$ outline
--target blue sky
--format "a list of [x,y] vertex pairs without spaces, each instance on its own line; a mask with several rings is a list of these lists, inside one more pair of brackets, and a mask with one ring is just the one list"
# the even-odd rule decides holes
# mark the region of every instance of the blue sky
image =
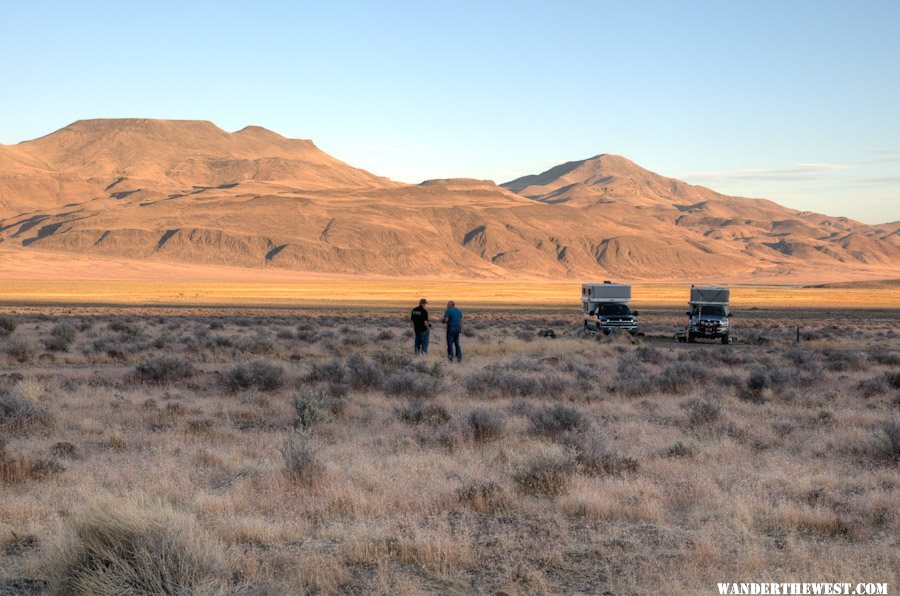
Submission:
[[292,137],[309,138],[334,156],[379,174],[406,181],[459,176],[507,180],[564,162],[606,152],[622,154],[649,169],[733,194],[771,198],[789,206],[879,223],[900,218],[900,2],[453,2],[53,2],[0,0],[0,143],[8,144],[43,135],[83,117],[144,117],[207,119],[230,131],[255,123]]

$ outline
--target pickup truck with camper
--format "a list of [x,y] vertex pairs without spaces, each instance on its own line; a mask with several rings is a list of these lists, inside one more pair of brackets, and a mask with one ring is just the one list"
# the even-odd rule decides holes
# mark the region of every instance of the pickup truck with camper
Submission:
[[688,321],[683,331],[677,334],[679,341],[686,341],[693,344],[697,339],[718,339],[723,344],[729,344],[731,340],[730,312],[729,307],[730,291],[728,287],[712,286],[692,286],[690,292],[689,309],[686,313]]
[[621,284],[605,281],[601,283],[582,283],[582,310],[585,330],[609,334],[615,331],[626,331],[634,335],[638,332],[637,311],[632,311],[629,305],[631,298],[631,286],[627,284]]

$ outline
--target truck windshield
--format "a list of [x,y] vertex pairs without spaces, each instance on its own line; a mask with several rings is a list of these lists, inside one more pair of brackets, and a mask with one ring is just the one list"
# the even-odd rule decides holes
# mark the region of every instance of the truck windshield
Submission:
[[692,314],[695,316],[702,313],[702,315],[717,317],[723,317],[727,316],[727,312],[724,306],[720,305],[695,305],[692,309]]
[[631,313],[627,305],[616,303],[602,303],[597,306],[596,314],[604,316],[619,315],[630,315]]

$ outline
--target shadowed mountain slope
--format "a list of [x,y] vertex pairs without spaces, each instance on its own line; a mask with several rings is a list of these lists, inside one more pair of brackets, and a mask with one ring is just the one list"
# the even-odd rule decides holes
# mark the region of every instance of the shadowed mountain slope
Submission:
[[0,248],[97,256],[187,263],[364,275],[476,277],[533,276],[559,278],[608,276],[651,279],[792,279],[799,275],[821,281],[899,276],[900,242],[897,223],[878,226],[784,208],[771,201],[731,197],[650,172],[622,157],[607,154],[569,163],[498,186],[490,181],[458,178],[431,180],[415,185],[397,183],[350,166],[320,151],[311,141],[289,139],[257,126],[229,133],[206,121],[82,120],[44,137],[0,148]]

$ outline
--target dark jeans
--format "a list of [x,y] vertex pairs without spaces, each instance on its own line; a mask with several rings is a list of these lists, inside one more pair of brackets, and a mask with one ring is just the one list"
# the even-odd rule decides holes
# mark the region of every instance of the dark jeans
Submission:
[[414,348],[415,354],[427,354],[429,342],[429,337],[430,333],[428,329],[421,331],[416,331],[415,334]]
[[454,355],[453,351],[455,346],[456,361],[461,361],[462,355],[460,344],[460,329],[447,328],[447,347],[448,357],[452,362]]

